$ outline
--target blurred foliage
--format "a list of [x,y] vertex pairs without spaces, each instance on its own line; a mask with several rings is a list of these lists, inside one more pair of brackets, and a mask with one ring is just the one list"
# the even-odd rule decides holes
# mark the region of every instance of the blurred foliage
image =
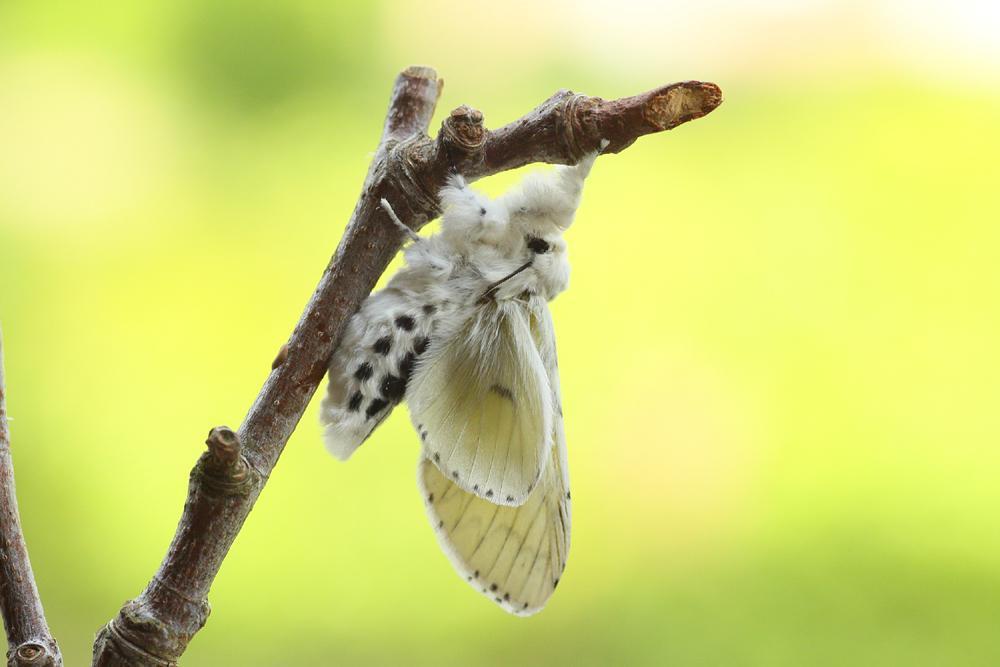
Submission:
[[373,4],[364,3],[315,3],[290,11],[286,2],[267,2],[247,3],[236,0],[190,3],[187,16],[182,20],[176,44],[176,57],[185,75],[190,77],[195,95],[224,104],[226,112],[236,114],[268,108],[314,90],[335,91],[341,87],[362,85],[366,59],[365,34],[372,31]]
[[[598,162],[569,240],[574,264],[573,288],[554,302],[569,437],[575,524],[569,568],[548,609],[532,619],[509,618],[466,587],[439,552],[414,486],[417,439],[399,410],[349,464],[337,464],[322,451],[314,407],[307,412],[215,584],[212,616],[184,659],[190,665],[343,665],[994,665],[999,662],[1000,570],[997,379],[1000,374],[997,251],[1000,204],[995,183],[1000,97],[993,89],[928,82],[876,62],[850,76],[757,77],[732,70],[645,72],[548,45],[529,21],[520,40],[482,28],[460,45],[427,45],[427,36],[474,18],[475,5],[454,16],[432,4],[423,15],[376,3],[109,2],[0,3],[0,295],[18,486],[23,520],[46,609],[69,664],[85,664],[94,631],[145,584],[165,551],[183,502],[188,474],[210,426],[241,420],[308,298],[352,210],[377,139],[393,76],[410,62],[432,64],[448,81],[438,116],[462,102],[480,106],[492,126],[511,121],[562,86],[612,98],[683,78],[717,79],[728,99],[713,115]],[[496,194],[519,176],[505,173],[481,185]]]

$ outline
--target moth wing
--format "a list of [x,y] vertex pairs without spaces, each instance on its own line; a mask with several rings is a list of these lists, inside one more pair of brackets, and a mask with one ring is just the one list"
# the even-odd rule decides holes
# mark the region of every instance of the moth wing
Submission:
[[320,419],[327,448],[337,459],[347,460],[404,397],[409,379],[416,362],[427,343],[427,336],[434,325],[434,318],[415,301],[412,294],[390,286],[368,297],[358,312],[350,319],[341,343],[332,357],[328,373],[328,387],[320,408]]
[[552,397],[544,367],[531,330],[531,317],[527,308],[514,302],[494,302],[479,306],[471,316],[435,338],[415,370],[407,396],[411,418],[421,437],[424,457],[460,488],[493,503],[514,506],[523,504],[541,477],[552,440]]
[[[425,458],[418,464],[418,485],[425,501],[426,509],[439,543],[456,570],[469,584],[510,613],[528,616],[542,609],[555,589],[565,567],[570,540],[570,500],[566,483],[564,445],[549,447],[550,459],[539,484],[524,504],[517,506],[496,505],[465,491]],[[562,433],[561,424],[556,429]]]
[[571,505],[566,446],[563,423],[554,333],[550,314],[543,300],[537,298],[530,309],[530,329],[547,377],[552,399],[552,443],[547,452],[548,459],[539,485],[521,506],[496,505],[467,492],[447,477],[426,458],[418,466],[418,485],[424,498],[427,512],[440,544],[456,571],[471,585],[511,614],[530,615],[542,609],[558,584],[566,564],[571,534]]
[[[532,299],[530,314],[531,318],[531,329],[546,375],[551,394],[553,417],[553,441],[554,455],[559,464],[562,477],[561,482],[568,498],[569,491],[568,456],[565,438],[561,392],[554,327],[549,309],[543,299],[536,297]],[[568,514],[567,516],[567,536],[568,534]]]

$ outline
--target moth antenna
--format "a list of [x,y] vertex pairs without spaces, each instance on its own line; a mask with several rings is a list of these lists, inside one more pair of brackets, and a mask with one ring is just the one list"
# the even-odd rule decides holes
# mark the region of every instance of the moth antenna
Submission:
[[479,305],[487,302],[494,296],[501,285],[524,271],[532,266],[533,261],[530,260],[506,276],[488,286],[488,287],[477,302]]
[[385,198],[381,198],[380,202],[381,206],[386,212],[392,222],[406,234],[409,239],[416,243],[422,240],[420,236],[402,222],[393,209],[390,203]]

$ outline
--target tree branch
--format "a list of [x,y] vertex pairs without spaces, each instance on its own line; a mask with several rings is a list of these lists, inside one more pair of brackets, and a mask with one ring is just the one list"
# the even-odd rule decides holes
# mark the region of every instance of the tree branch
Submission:
[[2,333],[0,333],[0,608],[8,642],[7,665],[14,667],[55,667],[63,665],[58,646],[48,627],[35,582],[19,517],[5,403],[5,387]]
[[432,68],[410,67],[397,77],[381,140],[346,232],[287,344],[275,360],[272,371],[237,434],[225,428],[213,429],[208,441],[209,448],[192,471],[189,493],[174,539],[161,566],[146,589],[101,630],[94,645],[94,666],[174,665],[209,614],[207,595],[215,575],[323,376],[349,317],[357,310],[405,239],[379,203],[385,197],[403,220],[416,230],[439,214],[437,193],[451,173],[461,173],[471,180],[534,162],[573,164],[607,137],[611,153],[624,149],[639,136],[668,129],[708,113],[721,102],[721,92],[714,84],[694,82],[677,83],[634,97],[611,101],[560,91],[528,115],[492,133],[485,129],[481,112],[462,106],[450,113],[435,141],[425,134],[443,85]]

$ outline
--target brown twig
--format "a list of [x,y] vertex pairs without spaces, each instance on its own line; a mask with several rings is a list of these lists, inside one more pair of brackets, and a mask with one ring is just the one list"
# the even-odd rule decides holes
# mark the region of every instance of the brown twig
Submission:
[[470,180],[535,162],[572,164],[597,147],[604,137],[611,142],[606,152],[620,152],[639,136],[668,129],[708,113],[721,102],[721,93],[714,84],[695,82],[674,84],[634,97],[609,102],[562,90],[523,118],[493,132],[485,130],[481,112],[462,106],[448,115],[436,140],[426,135],[443,83],[430,68],[410,67],[396,79],[382,136],[350,223],[301,318],[238,432],[215,428],[208,438],[209,450],[194,468],[183,514],[164,561],[146,589],[101,630],[95,643],[94,665],[174,665],[209,614],[207,594],[223,560],[323,376],[349,317],[357,310],[403,242],[403,232],[393,224],[379,201],[386,198],[400,217],[416,230],[439,213],[437,193],[450,173],[460,173]]
[[26,545],[21,528],[16,494],[5,401],[5,387],[2,333],[0,333],[0,608],[8,642],[7,665],[21,667],[53,667],[63,665],[58,646],[48,627],[32,571]]

